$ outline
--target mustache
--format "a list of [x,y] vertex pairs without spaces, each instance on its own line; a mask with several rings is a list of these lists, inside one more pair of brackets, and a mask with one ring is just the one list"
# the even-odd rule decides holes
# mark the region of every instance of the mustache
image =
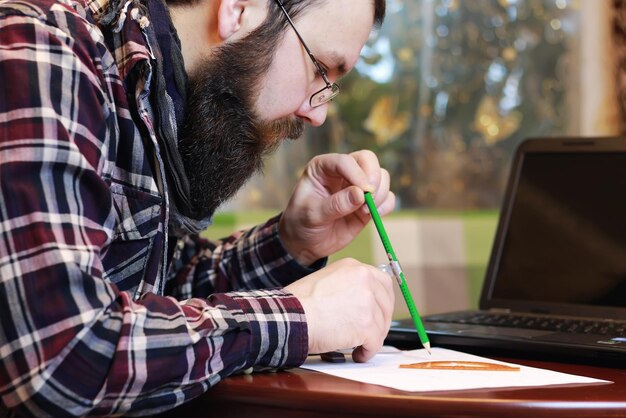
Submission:
[[262,140],[266,149],[274,149],[281,139],[286,139],[295,140],[301,137],[304,131],[304,122],[297,118],[287,117],[289,118],[283,118],[273,121],[260,124],[259,129]]

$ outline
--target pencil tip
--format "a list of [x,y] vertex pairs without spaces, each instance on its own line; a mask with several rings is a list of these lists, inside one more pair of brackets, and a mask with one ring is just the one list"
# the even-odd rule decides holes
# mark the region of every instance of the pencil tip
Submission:
[[424,347],[427,351],[429,355],[432,355],[430,342],[427,342],[423,344]]

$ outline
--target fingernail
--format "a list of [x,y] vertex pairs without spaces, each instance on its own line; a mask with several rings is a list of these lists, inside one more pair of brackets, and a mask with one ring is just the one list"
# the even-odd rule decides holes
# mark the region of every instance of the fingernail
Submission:
[[349,196],[349,200],[352,205],[356,205],[361,203],[361,195],[359,191],[355,189],[354,189],[350,191]]

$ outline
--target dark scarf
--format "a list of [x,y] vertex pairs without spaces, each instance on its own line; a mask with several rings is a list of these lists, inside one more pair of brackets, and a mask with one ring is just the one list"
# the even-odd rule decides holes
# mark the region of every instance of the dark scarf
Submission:
[[151,101],[155,114],[157,134],[162,151],[165,157],[170,195],[171,228],[170,232],[178,236],[202,231],[211,223],[210,219],[200,219],[193,207],[189,196],[190,190],[188,180],[178,148],[178,139],[177,132],[184,118],[186,99],[187,78],[179,39],[170,17],[169,11],[163,0],[147,0],[148,11],[154,34],[159,49],[158,54],[153,46],[153,52],[157,58],[153,62],[154,69],[153,88],[151,95]]
[[[149,24],[143,31],[150,45],[151,52],[154,57],[151,61],[152,71],[150,102],[153,110],[154,126],[160,150],[163,155],[169,194],[170,210],[170,234],[181,236],[202,231],[211,223],[211,217],[202,219],[192,205],[190,198],[190,186],[178,148],[178,126],[184,121],[186,98],[187,78],[180,43],[167,6],[163,0],[134,0],[130,6],[122,0],[110,0],[98,18],[100,25],[115,26],[122,13],[127,13],[133,8],[138,8],[143,15],[147,15]],[[125,5],[128,10],[123,10]]]

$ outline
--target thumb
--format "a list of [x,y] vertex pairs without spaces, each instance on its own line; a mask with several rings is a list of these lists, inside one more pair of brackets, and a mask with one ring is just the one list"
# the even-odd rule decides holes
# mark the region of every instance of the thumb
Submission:
[[364,193],[358,186],[351,186],[340,191],[332,195],[324,204],[322,210],[324,217],[332,219],[337,219],[352,213],[360,208],[365,202]]

